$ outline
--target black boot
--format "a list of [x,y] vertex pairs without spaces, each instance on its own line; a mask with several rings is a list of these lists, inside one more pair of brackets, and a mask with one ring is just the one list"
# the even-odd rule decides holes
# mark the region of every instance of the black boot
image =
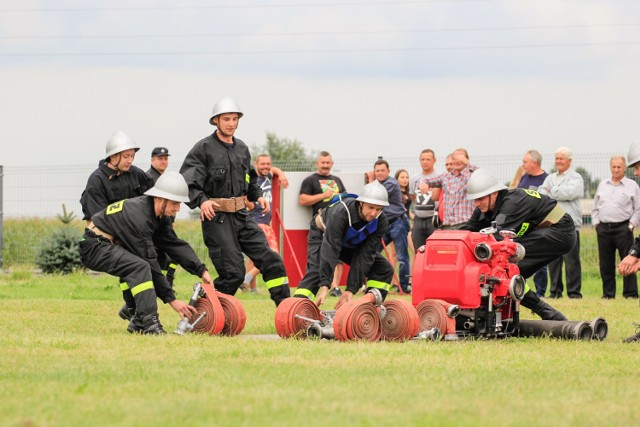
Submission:
[[142,320],[143,327],[142,334],[155,334],[160,335],[167,334],[163,327],[159,321],[157,314],[151,314],[143,317]]
[[135,307],[130,307],[125,303],[122,307],[119,312],[119,317],[123,319],[124,320],[131,320],[133,317],[135,313]]
[[532,310],[536,314],[542,318],[542,320],[559,320],[564,321],[568,320],[564,315],[564,314],[559,311],[540,299],[534,291],[529,290],[521,301],[521,305]]
[[129,326],[128,324],[127,331],[130,333],[142,333],[144,326],[142,319],[136,314],[134,314],[130,321]]

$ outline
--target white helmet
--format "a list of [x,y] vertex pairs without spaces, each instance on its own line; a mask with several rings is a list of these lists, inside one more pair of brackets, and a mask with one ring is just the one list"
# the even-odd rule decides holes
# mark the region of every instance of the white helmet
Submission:
[[111,137],[108,141],[106,147],[106,157],[107,159],[112,155],[119,153],[126,150],[133,149],[137,152],[140,149],[135,142],[129,135],[122,131],[116,131]]
[[165,171],[158,179],[153,187],[144,193],[146,195],[158,197],[177,202],[189,202],[189,191],[188,186],[184,178],[180,173],[173,171]]
[[640,162],[640,141],[637,141],[630,146],[627,156],[627,161],[629,169],[630,168],[634,167],[634,163]]
[[388,199],[388,193],[385,187],[377,181],[375,181],[365,185],[361,194],[355,199],[358,201],[380,206],[389,206]]
[[229,113],[237,113],[240,119],[243,115],[240,106],[231,98],[227,96],[223,98],[215,104],[212,110],[212,115],[209,121],[211,125],[215,125],[213,119],[218,116],[222,114]]
[[490,194],[494,192],[507,189],[505,185],[501,183],[489,172],[485,169],[477,169],[472,174],[467,183],[467,200],[474,200]]

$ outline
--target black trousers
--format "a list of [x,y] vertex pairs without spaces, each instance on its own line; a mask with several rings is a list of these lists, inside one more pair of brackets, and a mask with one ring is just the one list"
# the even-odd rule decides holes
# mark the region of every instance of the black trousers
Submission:
[[248,256],[261,273],[272,300],[278,305],[281,301],[290,296],[288,281],[283,261],[279,254],[270,249],[264,233],[258,226],[256,221],[252,218],[248,212],[241,211],[234,214],[218,212],[211,220],[202,221],[203,239],[218,275],[214,282],[216,289],[225,294],[234,295],[243,282],[245,274],[245,268],[243,253]]
[[415,215],[411,238],[416,252],[421,246],[425,245],[426,239],[434,232],[436,228],[434,224],[434,217],[424,218],[420,218]]
[[582,274],[580,256],[580,240],[579,231],[575,229],[576,240],[575,244],[571,250],[562,256],[549,263],[550,289],[550,296],[560,297],[563,293],[564,287],[562,271],[563,263],[565,272],[567,295],[571,298],[581,298],[581,284]]
[[[628,253],[634,241],[633,233],[628,227],[628,221],[619,223],[601,223],[596,227],[599,258],[599,268],[602,281],[604,298],[615,298],[616,292],[616,250],[622,260]],[[623,276],[623,297],[638,298],[637,277],[635,273],[628,276]]]
[[515,240],[525,248],[526,253],[524,259],[518,262],[518,266],[523,277],[528,278],[534,274],[538,269],[570,251],[576,243],[576,232],[574,223],[569,215],[565,214],[558,223],[546,228],[538,228],[530,232],[524,236]]
[[79,249],[83,265],[93,270],[107,273],[120,278],[123,296],[132,295],[136,305],[136,315],[142,318],[148,315],[157,314],[156,294],[152,280],[151,268],[148,262],[118,245],[113,244],[101,238],[92,237],[85,235],[85,239],[79,243]]
[[[320,287],[320,251],[323,239],[323,232],[319,230],[312,224],[308,237],[308,251],[306,271],[305,275],[300,282],[294,296],[300,296],[311,297],[316,295]],[[393,277],[394,271],[388,260],[379,253],[375,252],[372,255],[374,261],[366,275],[367,280],[381,283],[390,284]],[[358,248],[351,249],[343,247],[339,257],[345,264],[350,265],[354,255],[358,250]],[[389,291],[379,288],[376,286],[382,294],[384,299]],[[351,288],[348,281],[347,288]]]

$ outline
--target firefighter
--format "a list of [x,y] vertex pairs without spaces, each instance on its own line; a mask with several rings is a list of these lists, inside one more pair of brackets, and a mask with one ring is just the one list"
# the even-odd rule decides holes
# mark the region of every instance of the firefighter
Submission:
[[[90,175],[80,200],[84,218],[88,223],[94,214],[104,209],[109,205],[118,201],[143,195],[145,191],[153,187],[154,181],[147,176],[145,172],[132,164],[135,158],[135,154],[140,148],[130,136],[122,131],[117,131],[111,136],[106,145],[106,157],[99,161],[97,169]],[[118,313],[123,320],[130,320],[135,310],[135,302],[133,296],[125,290],[124,295],[125,303]]]
[[197,313],[195,308],[177,299],[173,290],[162,273],[157,260],[156,247],[163,250],[189,272],[202,278],[203,282],[212,284],[211,278],[205,266],[198,258],[189,244],[177,237],[173,229],[171,220],[180,209],[180,203],[188,201],[188,187],[183,177],[178,172],[166,172],[158,180],[155,186],[145,192],[143,196],[120,201],[112,204],[92,217],[85,231],[84,238],[79,245],[82,262],[88,268],[120,277],[123,291],[129,291],[135,300],[136,307],[127,329],[130,333],[157,334],[166,333],[158,319],[156,296],[169,305],[182,317]]
[[279,254],[270,250],[265,236],[246,207],[246,200],[259,203],[267,211],[271,208],[255,180],[250,179],[251,161],[249,150],[245,143],[234,136],[240,119],[243,115],[241,109],[233,99],[226,97],[214,105],[210,123],[216,127],[214,132],[197,143],[187,155],[180,170],[189,185],[189,206],[193,209],[199,207],[201,211],[203,240],[219,276],[215,280],[216,288],[225,294],[234,295],[242,283],[245,276],[243,252],[262,273],[265,284],[276,306],[290,295],[284,264]]
[[319,307],[324,303],[332,280],[335,267],[340,261],[350,266],[346,288],[335,306],[336,309],[351,300],[365,282],[367,288],[378,288],[385,299],[394,273],[389,262],[379,252],[380,243],[388,228],[388,221],[381,208],[388,205],[388,192],[379,182],[375,181],[365,186],[361,195],[340,194],[334,197],[331,204],[317,213],[311,221],[308,239],[308,253],[306,273],[293,296],[311,298],[317,294],[316,303]]
[[[636,237],[632,246],[627,256],[621,260],[618,266],[618,270],[624,277],[637,272],[640,270],[640,236]],[[633,168],[633,173],[635,177],[640,177],[640,140],[631,145],[628,151],[627,159],[629,168]],[[627,343],[636,342],[640,342],[640,324],[636,323],[636,333],[623,341]]]
[[[471,217],[463,229],[477,231],[489,227],[495,222],[497,230],[513,230],[516,234],[514,241],[522,245],[526,252],[524,259],[518,262],[521,275],[526,278],[532,276],[539,268],[571,250],[576,241],[575,227],[571,218],[554,200],[533,190],[517,188],[510,191],[485,169],[477,169],[468,180],[467,198],[474,201],[475,208]],[[567,320],[563,314],[543,301],[528,287],[521,304],[530,309],[544,320]],[[498,233],[495,238],[501,239]]]

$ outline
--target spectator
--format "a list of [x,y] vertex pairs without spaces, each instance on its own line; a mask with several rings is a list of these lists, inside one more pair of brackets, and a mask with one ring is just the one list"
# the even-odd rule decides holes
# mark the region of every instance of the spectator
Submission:
[[[333,162],[331,154],[326,151],[320,151],[316,164],[317,169],[315,173],[304,179],[301,185],[299,199],[300,206],[312,206],[312,216],[315,216],[319,210],[327,206],[334,195],[341,193],[345,193],[346,189],[340,178],[331,174],[331,170],[333,166]],[[331,286],[330,296],[338,297],[342,294],[339,287],[340,280],[343,272],[343,265],[340,261],[336,266]]]
[[201,214],[203,239],[218,274],[214,282],[217,289],[225,294],[234,295],[242,284],[245,275],[244,252],[261,272],[270,295],[276,306],[290,296],[290,292],[284,264],[279,254],[269,249],[266,237],[246,208],[246,201],[259,202],[265,213],[270,211],[270,206],[256,182],[248,179],[251,171],[251,156],[245,143],[234,136],[243,113],[238,104],[232,98],[226,97],[214,105],[209,123],[216,127],[213,133],[195,144],[184,160],[180,171],[188,182],[190,201],[188,205],[193,209],[200,206]]
[[420,155],[421,173],[412,179],[411,193],[415,201],[414,210],[414,222],[411,234],[411,240],[414,251],[424,244],[427,238],[435,231],[437,224],[437,218],[438,200],[441,194],[439,184],[429,185],[425,181],[439,175],[434,168],[436,160],[434,151],[430,149],[424,149]]
[[[516,188],[522,188],[537,191],[540,185],[542,185],[548,174],[541,168],[542,158],[541,154],[535,150],[529,150],[524,154],[521,168],[524,172]],[[544,297],[548,286],[548,266],[546,264],[533,274],[533,281],[536,288],[536,294],[540,297]]]
[[514,175],[508,186],[508,189],[512,189],[517,188],[525,172],[522,166],[518,166]]
[[565,265],[568,297],[572,299],[582,299],[581,288],[581,280],[582,276],[580,254],[580,228],[582,224],[582,217],[580,201],[584,194],[584,184],[582,176],[578,173],[570,169],[572,161],[572,153],[569,148],[561,147],[555,152],[555,164],[557,172],[549,174],[539,189],[540,194],[547,195],[558,201],[559,205],[570,215],[574,222],[576,231],[576,244],[569,252],[549,263],[549,270],[551,278],[551,286],[549,298],[561,298],[563,293],[562,266]]
[[[444,215],[444,205],[443,201],[444,193],[441,191],[440,190],[437,202],[438,221],[437,219],[438,226],[443,223]],[[453,155],[452,153],[446,156],[445,163],[445,168],[447,173],[453,172]],[[418,247],[415,248],[418,249]]]
[[[272,191],[272,186],[273,172],[277,172],[276,174],[281,181],[283,188],[289,186],[284,174],[280,169],[272,167],[271,157],[266,154],[261,154],[257,156],[254,165],[254,169],[258,185],[262,190],[264,198],[271,204],[273,202]],[[270,249],[279,254],[279,246],[276,234],[271,225],[272,214],[270,210],[265,212],[264,207],[257,202],[256,203],[248,202],[248,206],[252,215],[265,235]],[[241,290],[257,293],[256,280],[256,276],[261,272],[256,268],[251,259],[247,259],[246,272],[244,282],[241,286]]]
[[150,168],[145,173],[153,180],[154,184],[160,176],[165,172],[168,167],[169,157],[170,155],[168,149],[164,147],[155,147],[152,152],[151,157],[151,164]]
[[294,296],[302,298],[311,298],[317,294],[316,303],[319,307],[324,303],[335,267],[340,260],[350,265],[346,289],[335,306],[336,310],[353,297],[365,282],[367,289],[378,289],[384,299],[387,295],[394,271],[388,261],[378,252],[381,239],[388,229],[388,223],[382,208],[388,204],[386,189],[377,182],[366,184],[361,194],[357,198],[340,196],[338,201],[319,211],[311,221],[310,226],[308,254],[306,273],[296,290]]
[[433,178],[428,178],[425,182],[431,186],[440,185],[444,194],[442,202],[444,206],[443,222],[441,226],[442,229],[461,229],[470,218],[474,208],[473,201],[467,200],[467,183],[472,173],[477,168],[469,163],[469,156],[466,149],[460,148],[452,152],[453,164],[453,168],[452,172],[443,173]]
[[[640,188],[636,182],[624,176],[626,165],[624,156],[613,156],[610,161],[611,178],[603,181],[598,185],[593,204],[592,219],[597,235],[600,273],[603,287],[602,299],[614,299],[616,292],[615,261],[616,249],[622,260],[628,253],[633,244],[633,232],[634,226],[640,224]],[[623,298],[638,298],[637,275],[633,273],[623,277]]]
[[408,234],[410,226],[408,218],[402,199],[402,195],[399,184],[395,178],[389,176],[390,172],[388,161],[379,158],[374,165],[374,174],[377,181],[385,187],[388,193],[388,206],[382,208],[389,223],[389,227],[383,238],[384,244],[387,245],[392,241],[394,244],[399,266],[399,280],[401,289],[405,293],[410,293],[410,261],[408,251]]

